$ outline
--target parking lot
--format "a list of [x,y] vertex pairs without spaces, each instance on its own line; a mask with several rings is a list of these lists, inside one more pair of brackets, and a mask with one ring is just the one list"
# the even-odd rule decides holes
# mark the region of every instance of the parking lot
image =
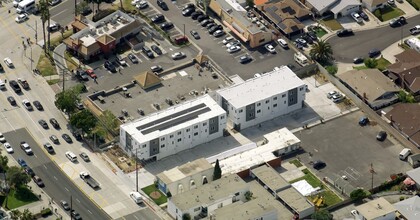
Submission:
[[[364,114],[359,111],[330,121],[312,128],[296,133],[297,137],[301,139],[303,148],[307,152],[299,157],[305,165],[311,168],[318,177],[323,178],[327,176],[337,175],[339,177],[346,176],[349,183],[355,187],[364,187],[366,190],[371,188],[372,175],[370,174],[371,164],[374,170],[374,187],[390,179],[390,174],[400,173],[404,173],[411,168],[408,163],[400,160],[398,156],[403,147],[392,142],[392,137],[388,137],[385,141],[381,142],[377,141],[375,137],[381,129],[379,126],[375,126],[375,122],[371,122],[369,125],[362,127],[358,125],[358,120]],[[313,170],[309,163],[320,159],[326,163],[326,167],[318,171]],[[310,157],[309,153],[313,154]]]

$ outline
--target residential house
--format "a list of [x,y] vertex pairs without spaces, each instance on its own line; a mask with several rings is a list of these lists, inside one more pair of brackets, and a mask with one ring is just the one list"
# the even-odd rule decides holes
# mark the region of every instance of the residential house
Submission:
[[395,83],[406,90],[414,95],[420,95],[420,53],[412,49],[409,49],[399,54],[395,55],[396,62],[388,66],[389,76],[390,78],[394,79]]
[[242,41],[249,44],[250,48],[254,48],[272,41],[274,37],[274,35],[270,29],[265,25],[263,20],[259,20],[256,16],[252,18],[248,12],[235,0],[211,0],[209,6],[209,7],[221,20],[223,24],[227,27]]
[[385,199],[381,196],[380,198],[373,200],[358,206],[356,206],[356,209],[362,217],[365,217],[362,219],[371,220],[395,220],[396,218],[396,208],[390,203]]
[[411,142],[418,147],[420,147],[420,103],[401,103],[394,105],[391,110],[384,115],[389,120],[391,125],[396,129],[405,137]]
[[349,15],[353,12],[359,11],[361,8],[362,3],[358,0],[302,0],[304,1],[306,6],[310,8],[312,12],[320,16],[324,16],[330,13],[334,15],[335,19],[340,17]]
[[373,109],[376,110],[390,105],[395,103],[399,101],[398,94],[400,89],[387,77],[383,73],[377,69],[365,69],[363,70],[351,70],[341,74],[338,77],[342,83],[346,86],[361,99]]
[[379,9],[383,8],[387,5],[387,1],[389,0],[362,0],[362,3],[365,8],[372,12],[373,12],[377,9]]
[[412,197],[404,200],[393,204],[395,208],[396,208],[398,213],[397,212],[398,217],[401,217],[398,219],[403,219],[414,220],[419,218],[420,214],[420,197],[418,196],[414,196]]
[[260,14],[268,21],[278,30],[284,35],[289,36],[289,37],[296,34],[302,33],[305,25],[300,22],[312,17],[310,11],[304,6],[296,0],[283,0],[281,1],[272,3],[268,3],[257,6],[255,10]]
[[420,189],[420,167],[418,168],[417,168],[410,170],[406,172],[407,176],[413,180],[416,184],[417,189]]

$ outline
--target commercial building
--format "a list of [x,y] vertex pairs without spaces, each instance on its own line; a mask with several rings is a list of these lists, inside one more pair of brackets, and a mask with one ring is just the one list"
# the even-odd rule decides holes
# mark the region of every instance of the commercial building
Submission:
[[198,98],[146,116],[120,126],[120,147],[129,154],[135,155],[137,151],[137,157],[142,160],[159,160],[163,158],[191,148],[200,144],[208,142],[223,135],[223,131],[226,126],[226,113],[209,95],[205,95]]
[[304,82],[299,78],[286,65],[264,74],[260,77],[255,77],[242,83],[236,84],[217,91],[216,98],[217,103],[226,111],[230,122],[235,130],[239,131],[242,129],[256,125],[268,120],[290,113],[303,107],[305,98],[306,86]]
[[84,60],[89,60],[100,54],[110,54],[115,51],[115,46],[125,39],[134,36],[140,32],[141,28],[141,22],[125,13],[118,10],[117,11],[96,22],[89,20],[81,15],[75,17],[75,21],[71,23],[72,28],[75,33],[68,38],[66,38],[63,42],[66,46],[68,50],[72,52],[80,58]]
[[175,219],[183,219],[182,216],[188,213],[191,217],[191,219],[195,219],[196,216],[200,216],[201,219],[211,215],[215,210],[229,205],[236,202],[246,202],[245,193],[249,191],[249,187],[247,183],[242,180],[237,174],[231,174],[233,175],[224,176],[217,180],[192,190],[171,197],[168,201],[168,205],[167,212]]
[[380,198],[373,200],[358,206],[356,206],[356,209],[363,218],[363,219],[370,220],[395,220],[396,216],[396,208],[385,199],[381,196]]
[[242,41],[249,44],[250,48],[254,48],[272,41],[274,36],[271,30],[265,25],[263,20],[259,20],[256,17],[252,18],[247,12],[237,1],[233,0],[211,0],[209,4],[209,8],[217,15],[219,16],[223,23],[225,25]]
[[183,193],[201,186],[210,182],[213,180],[213,174],[214,168],[206,159],[202,158],[176,167],[170,170],[160,173],[156,176],[159,190],[167,195],[169,191],[172,196]]

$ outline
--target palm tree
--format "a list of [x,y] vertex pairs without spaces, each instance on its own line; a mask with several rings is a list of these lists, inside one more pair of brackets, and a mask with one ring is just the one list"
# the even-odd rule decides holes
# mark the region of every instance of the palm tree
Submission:
[[45,31],[45,24],[47,21],[48,20],[49,22],[49,15],[48,2],[45,0],[41,0],[39,3],[39,7],[41,16],[42,26],[43,31],[44,45],[44,51],[47,56],[46,34]]
[[313,45],[310,51],[310,56],[312,59],[317,61],[321,63],[322,64],[326,64],[332,61],[333,59],[333,51],[331,46],[329,43],[322,40],[320,40]]

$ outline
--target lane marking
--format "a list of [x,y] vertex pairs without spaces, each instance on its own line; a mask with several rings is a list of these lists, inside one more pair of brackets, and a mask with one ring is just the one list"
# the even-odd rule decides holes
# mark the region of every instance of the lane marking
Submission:
[[91,214],[93,214],[88,208],[87,211]]
[[80,203],[81,203],[79,199],[76,198],[76,201]]
[[65,190],[69,192],[69,191],[65,186],[64,188]]
[[57,181],[58,181],[58,178],[55,176],[52,177]]

